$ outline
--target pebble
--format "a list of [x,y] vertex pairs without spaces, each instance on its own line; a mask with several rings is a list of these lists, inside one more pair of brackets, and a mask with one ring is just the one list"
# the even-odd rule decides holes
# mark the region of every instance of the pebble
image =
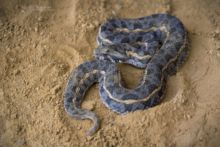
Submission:
[[184,105],[187,101],[185,98],[182,98],[180,101],[180,103]]
[[53,87],[50,91],[53,95],[57,94],[61,89],[61,85],[57,85]]
[[95,25],[90,23],[90,25],[89,23],[87,27],[89,30],[93,30],[95,27]]
[[77,126],[78,131],[79,130],[83,129],[82,128],[81,125]]
[[89,141],[94,139],[94,136],[87,136],[87,140]]
[[213,50],[209,50],[206,52],[210,55],[214,54],[213,53]]
[[39,51],[39,57],[41,58],[45,56],[48,49],[44,47],[42,48],[40,48]]
[[34,90],[39,91],[39,87],[35,87],[37,88]]
[[216,30],[213,34],[213,38],[217,40],[220,40],[220,30]]
[[36,48],[37,46],[37,44],[35,42],[33,45],[33,48]]
[[11,49],[8,45],[6,48],[6,53],[8,54],[11,50]]
[[43,30],[41,33],[40,31],[40,36],[43,36],[44,34]]
[[54,102],[56,103],[54,104],[60,104],[60,101],[58,100]]
[[116,13],[116,11],[112,10],[112,15],[114,16],[118,15]]
[[42,17],[38,17],[37,21],[38,19],[38,22],[42,22],[43,20],[43,18]]
[[17,134],[23,131],[23,127],[21,126],[16,126],[16,132]]
[[18,114],[17,113],[13,113],[12,115],[11,113],[11,118],[13,119],[17,119],[18,118]]
[[165,123],[164,121],[162,124],[162,127],[166,127],[167,125],[166,121]]
[[13,74],[14,72],[14,75],[16,75],[20,74],[20,70],[19,69],[15,69],[17,70],[14,70]]
[[34,30],[36,32],[38,32],[38,27],[35,27]]
[[184,114],[184,119],[188,120],[189,119],[191,118],[191,115],[187,114]]
[[125,130],[129,130],[130,128],[130,126],[128,125],[124,127],[127,129]]
[[4,98],[4,93],[3,89],[0,89],[0,100],[3,100]]
[[59,65],[58,65],[60,73],[60,74],[65,73],[68,71],[69,65],[64,63],[63,63]]
[[146,117],[144,115],[141,120],[142,123],[144,123],[146,119]]
[[188,119],[192,118],[192,116],[188,114],[186,115]]

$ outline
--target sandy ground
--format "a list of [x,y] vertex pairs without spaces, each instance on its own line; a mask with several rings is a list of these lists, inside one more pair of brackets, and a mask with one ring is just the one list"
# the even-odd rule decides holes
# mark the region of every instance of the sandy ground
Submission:
[[[138,0],[134,1],[128,0],[97,0],[93,1],[89,0],[18,0],[12,1],[0,0],[0,147],[44,147],[51,146],[55,147],[62,146],[99,146],[112,147],[116,146],[129,147],[133,146],[160,147],[216,147],[220,145],[220,47],[220,0],[171,0]],[[91,137],[86,137],[85,133],[93,124],[89,121],[77,121],[66,114],[63,107],[63,92],[70,72],[81,63],[92,58],[92,53],[96,46],[96,38],[99,25],[107,19],[115,17],[126,18],[135,18],[160,12],[167,12],[180,18],[188,30],[191,44],[189,57],[184,65],[175,76],[169,77],[165,99],[160,105],[144,111],[138,111],[121,116],[106,108],[102,103],[99,97],[97,85],[93,86],[87,94],[83,107],[95,111],[102,121],[102,126],[98,133]],[[136,87],[143,74],[143,70],[139,70],[126,65],[121,65],[120,68],[128,87]]]

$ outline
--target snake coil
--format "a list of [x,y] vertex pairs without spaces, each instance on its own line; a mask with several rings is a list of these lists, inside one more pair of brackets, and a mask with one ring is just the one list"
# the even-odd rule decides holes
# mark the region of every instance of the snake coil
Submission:
[[[70,75],[64,94],[64,106],[67,113],[71,116],[78,119],[91,119],[94,123],[94,125],[86,135],[92,135],[99,129],[100,121],[96,115],[96,114],[88,110],[81,109],[81,104],[83,100],[85,93],[94,83],[98,82],[100,95],[103,102],[107,107],[120,114],[124,114],[131,111],[146,109],[155,106],[162,100],[165,89],[167,76],[176,73],[177,68],[184,62],[188,52],[187,41],[187,33],[181,21],[175,17],[167,14],[155,14],[150,16],[134,19],[113,19],[108,21],[101,25],[97,39],[98,46],[94,52],[95,60],[85,62],[77,67]],[[122,85],[120,73],[116,65],[118,63],[125,63],[130,64],[136,67],[145,69],[145,73],[141,82],[135,89],[127,89]]]

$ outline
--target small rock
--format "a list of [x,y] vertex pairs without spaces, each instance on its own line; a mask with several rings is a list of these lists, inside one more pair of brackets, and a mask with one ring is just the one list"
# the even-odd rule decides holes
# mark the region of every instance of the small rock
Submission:
[[164,121],[162,124],[162,127],[166,127],[167,125],[166,121],[165,123]]
[[33,48],[36,48],[37,46],[37,44],[35,42],[33,45]]
[[56,103],[54,104],[59,104],[61,102],[58,100],[54,102]]
[[112,15],[114,16],[118,15],[116,13],[116,11],[112,10]]
[[3,89],[0,89],[0,101],[4,99],[4,93]]
[[95,25],[90,23],[87,27],[89,30],[93,30],[95,27]]
[[94,136],[87,136],[87,140],[89,141],[94,139]]
[[180,103],[184,105],[187,101],[185,98],[182,98],[180,101]]
[[217,57],[220,57],[220,48],[215,49],[217,50],[217,55],[216,53]]
[[44,34],[43,30],[41,33],[40,31],[40,36],[43,36]]
[[44,21],[43,20],[43,17],[38,17],[37,21],[40,22]]
[[84,24],[81,25],[82,28],[85,28],[86,26],[85,22]]
[[17,119],[18,118],[18,114],[17,113],[13,113],[12,115],[11,113],[11,118],[13,119]]
[[191,118],[191,115],[187,114],[184,114],[184,119],[188,120],[189,119]]
[[21,36],[25,36],[24,35],[26,31],[23,29],[19,32],[21,32]]
[[23,127],[21,126],[17,126],[16,128],[16,132],[17,134],[23,131]]
[[39,49],[39,56],[40,58],[44,57],[48,49],[46,45],[43,46],[43,47]]
[[64,63],[59,65],[58,64],[59,70],[59,75],[63,75],[64,74],[68,71],[69,67],[70,66]]
[[55,135],[59,135],[60,134],[60,130],[56,130],[55,133]]
[[37,88],[34,90],[39,91],[39,87],[35,87]]
[[142,117],[141,122],[144,123],[146,119],[145,117],[146,116]]
[[7,47],[6,49],[6,53],[9,53],[11,50],[11,48]]
[[57,94],[61,89],[61,86],[59,85],[54,86],[51,90],[50,90],[53,95]]
[[36,32],[38,32],[38,27],[35,27],[34,30]]
[[19,69],[15,69],[17,70],[14,70],[13,74],[14,72],[14,75],[16,75],[20,74],[20,70]]
[[211,49],[206,52],[211,55],[213,54],[213,49],[212,51]]
[[213,34],[213,38],[217,40],[220,40],[220,30],[216,30]]
[[79,125],[78,127],[77,125],[77,129],[80,130],[83,128]]
[[188,114],[186,115],[187,119],[193,118],[191,116],[191,115]]
[[125,130],[129,130],[130,128],[130,126],[128,124],[125,128],[127,129]]

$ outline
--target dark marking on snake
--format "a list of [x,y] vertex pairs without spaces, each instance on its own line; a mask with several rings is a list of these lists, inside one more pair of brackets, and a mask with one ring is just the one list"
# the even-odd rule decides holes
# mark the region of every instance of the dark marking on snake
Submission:
[[[83,100],[85,93],[93,84],[98,82],[101,99],[106,106],[112,110],[120,114],[125,114],[132,111],[146,109],[154,106],[160,103],[163,98],[166,84],[166,80],[168,76],[176,73],[177,68],[184,62],[188,52],[187,32],[180,20],[174,16],[166,14],[155,14],[150,16],[134,19],[115,19],[109,20],[102,24],[100,27],[97,39],[98,45],[94,52],[95,59],[81,64],[71,73],[64,93],[64,106],[67,113],[71,116],[77,119],[90,119],[94,122],[94,126],[89,130],[87,134],[90,135],[94,134],[99,128],[100,124],[100,120],[94,112],[81,108],[81,104]],[[135,89],[128,89],[122,86],[120,73],[117,67],[117,63],[126,63],[145,70],[143,78],[140,84]]]

